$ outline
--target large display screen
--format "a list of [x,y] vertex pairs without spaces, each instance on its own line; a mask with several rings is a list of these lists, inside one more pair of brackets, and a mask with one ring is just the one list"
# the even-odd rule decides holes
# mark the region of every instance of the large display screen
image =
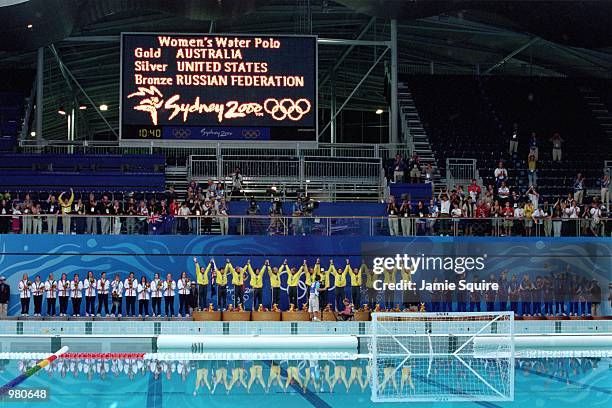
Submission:
[[121,139],[126,140],[248,140],[252,141],[265,140],[316,141],[317,111],[317,41],[315,36],[239,35],[198,34],[123,33],[121,44]]

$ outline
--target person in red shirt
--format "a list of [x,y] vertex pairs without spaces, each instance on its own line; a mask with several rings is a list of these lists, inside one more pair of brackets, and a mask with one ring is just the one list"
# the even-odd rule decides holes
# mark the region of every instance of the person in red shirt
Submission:
[[476,201],[480,198],[481,192],[481,188],[478,184],[477,186],[477,181],[476,179],[472,179],[472,183],[468,186],[467,191],[473,202],[478,202]]

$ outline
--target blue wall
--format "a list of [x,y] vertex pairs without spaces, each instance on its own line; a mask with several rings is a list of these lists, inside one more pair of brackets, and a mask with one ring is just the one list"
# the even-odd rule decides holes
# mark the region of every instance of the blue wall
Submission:
[[[569,264],[573,272],[599,280],[604,300],[608,297],[608,284],[612,278],[612,240],[597,238],[568,238],[556,239],[437,237],[321,237],[215,236],[98,236],[2,235],[0,239],[0,274],[7,277],[12,290],[10,313],[15,314],[19,311],[17,284],[23,273],[27,272],[31,277],[40,274],[43,281],[52,271],[58,279],[61,273],[85,275],[91,269],[97,276],[104,270],[111,276],[119,272],[124,279],[131,270],[139,277],[145,273],[150,279],[156,271],[161,274],[171,273],[176,277],[184,270],[194,277],[193,255],[205,264],[212,255],[220,266],[225,263],[225,258],[230,258],[234,265],[243,265],[249,257],[256,268],[268,257],[273,265],[279,266],[286,257],[291,265],[297,266],[306,258],[311,266],[319,256],[326,267],[332,256],[337,264],[344,264],[344,259],[348,257],[353,265],[359,265],[363,246],[383,255],[402,251],[413,255],[472,256],[486,255],[485,270],[479,273],[482,278],[505,269],[509,269],[509,275],[529,274],[533,277],[552,271],[561,272]],[[266,305],[270,290],[264,290]],[[305,300],[304,285],[299,295]]]

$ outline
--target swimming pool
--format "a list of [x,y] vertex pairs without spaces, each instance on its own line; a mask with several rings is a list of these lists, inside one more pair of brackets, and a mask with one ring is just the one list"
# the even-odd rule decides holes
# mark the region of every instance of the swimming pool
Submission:
[[[36,407],[52,406],[89,408],[100,407],[225,407],[230,406],[267,407],[366,407],[370,406],[397,407],[394,403],[373,403],[370,399],[370,371],[367,357],[350,360],[207,360],[159,360],[154,358],[100,359],[61,358],[25,381],[20,387],[30,389],[45,388],[50,397],[45,401],[35,403]],[[513,402],[475,402],[465,403],[431,402],[410,404],[415,407],[448,407],[452,406],[493,408],[500,407],[609,407],[612,403],[612,358],[582,358],[515,359],[515,388]],[[36,363],[36,359],[23,359],[0,360],[0,383],[6,383]],[[419,388],[433,384],[424,374],[415,373],[408,375],[398,373],[392,386]],[[450,385],[434,382],[434,386],[446,391]]]

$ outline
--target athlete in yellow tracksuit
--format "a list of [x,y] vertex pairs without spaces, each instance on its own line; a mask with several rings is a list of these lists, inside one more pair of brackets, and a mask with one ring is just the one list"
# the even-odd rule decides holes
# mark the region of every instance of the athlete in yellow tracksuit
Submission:
[[210,270],[213,269],[214,277],[216,274],[216,266],[213,268],[214,264],[214,260],[211,259],[206,267],[206,268],[200,266],[196,258],[194,257],[195,270],[197,283],[198,297],[198,307],[200,310],[208,307],[207,300],[208,302],[208,288],[210,284]]
[[[383,271],[384,281],[385,284],[396,283],[396,274],[397,270],[395,267],[391,269],[386,269]],[[384,292],[385,307],[388,309],[392,309],[394,305],[393,306],[394,298],[394,291],[390,290],[387,285]]]
[[314,269],[315,274],[319,276],[320,280],[319,279],[320,284],[319,301],[322,310],[326,307],[328,303],[328,292],[330,281],[330,277],[329,268],[327,271],[321,268],[320,259],[317,259]]
[[[279,268],[275,267],[274,268],[270,267],[269,261],[266,261],[266,264],[263,266],[268,274],[270,283],[271,291],[271,298],[270,309],[272,309],[272,306],[276,304],[278,307],[280,300],[280,287],[281,285],[280,272]],[[280,269],[282,270],[285,265],[284,263]]]
[[366,265],[362,264],[359,269],[357,268],[349,268],[349,272],[351,287],[351,299],[353,304],[355,308],[359,308],[361,304],[361,297],[362,273],[362,267]]
[[246,264],[243,268],[239,267],[234,268],[232,264],[227,259],[226,270],[228,267],[232,277],[232,284],[234,288],[234,299],[233,304],[235,308],[239,304],[244,305],[244,284],[245,272],[250,264],[250,258]]
[[263,278],[267,265],[269,268],[269,262],[267,259],[261,269],[256,268],[254,272],[249,262],[247,265],[247,267],[250,277],[250,284],[252,291],[253,298],[252,303],[252,311],[258,310],[256,308],[263,304],[263,292]]
[[346,296],[345,291],[347,280],[347,276],[350,269],[351,269],[349,259],[346,260],[346,265],[344,269],[340,269],[340,272],[336,269],[333,263],[333,260],[330,259],[330,267],[329,265],[330,274],[334,276],[335,296],[335,305],[336,311],[342,310],[344,306],[343,302]]
[[298,287],[301,275],[307,268],[305,259],[301,267],[296,271],[295,267],[293,267],[289,270],[286,259],[284,265],[288,273],[287,278],[288,293],[289,303],[294,305],[296,309],[299,309],[300,307],[298,303]]
[[217,287],[217,305],[219,309],[224,310],[227,308],[227,290],[228,274],[230,270],[228,266],[229,264],[229,260],[226,260],[226,266],[221,269],[216,271],[216,279],[215,279]]
[[362,272],[362,277],[364,274],[366,279],[365,284],[367,292],[367,302],[371,309],[374,309],[375,305],[377,302],[377,296],[376,289],[374,289],[374,281],[379,279],[368,267],[364,260],[359,270]]

